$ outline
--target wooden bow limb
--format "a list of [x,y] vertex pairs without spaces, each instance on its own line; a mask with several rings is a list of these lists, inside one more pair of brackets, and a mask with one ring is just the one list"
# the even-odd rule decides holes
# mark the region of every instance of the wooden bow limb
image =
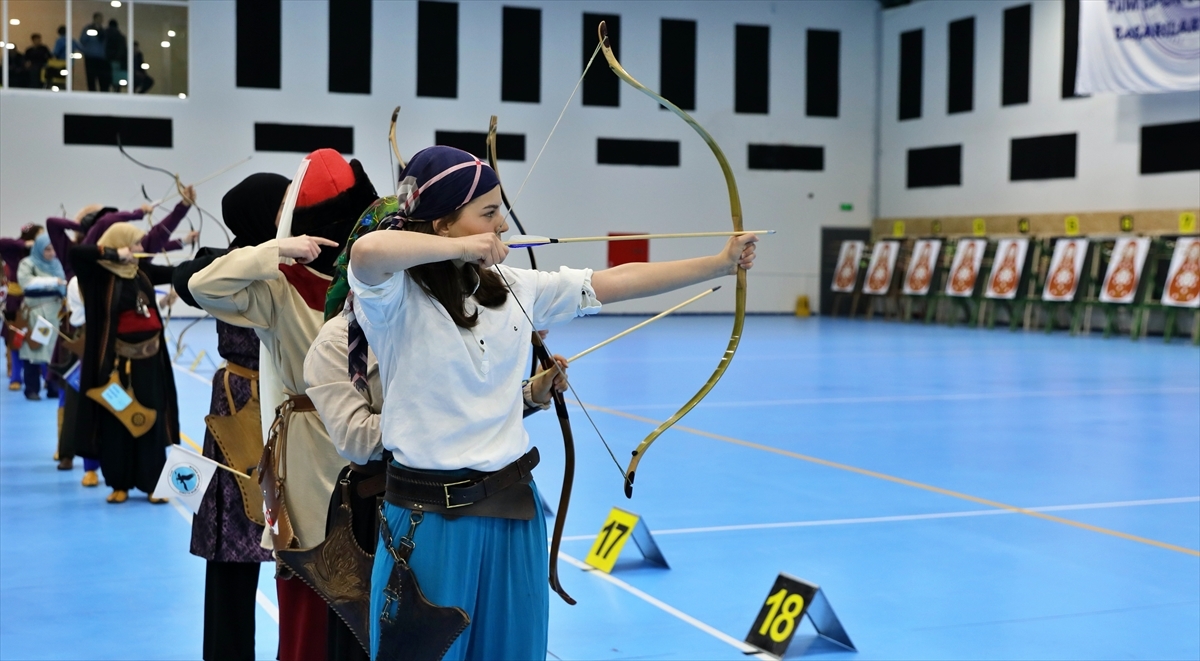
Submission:
[[746,231],[727,231],[676,233],[644,234],[635,234],[604,236],[555,238],[532,235],[515,235],[509,238],[505,243],[510,249],[526,248],[545,245],[565,243],[604,242],[657,239],[669,239],[715,237],[737,236],[745,234],[774,234],[777,230],[748,230]]
[[[713,293],[722,287],[716,286],[649,318],[567,359],[567,363],[569,364],[597,350],[679,310]],[[555,371],[557,367],[543,370],[535,374],[531,379],[537,378],[550,371]]]
[[[194,187],[207,182],[251,160],[252,154],[218,170],[188,185]],[[186,189],[187,185],[181,184],[177,186],[175,191],[157,200],[151,201],[149,204],[153,207],[157,207],[168,201],[182,195],[182,189]]]

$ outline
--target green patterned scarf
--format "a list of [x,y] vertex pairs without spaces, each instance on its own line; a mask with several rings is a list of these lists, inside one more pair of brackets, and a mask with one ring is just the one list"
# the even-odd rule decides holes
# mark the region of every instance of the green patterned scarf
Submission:
[[363,213],[347,241],[344,249],[339,256],[335,264],[334,278],[327,292],[324,315],[326,321],[340,313],[344,306],[349,291],[348,276],[348,267],[351,249],[357,239],[375,230],[383,220],[399,211],[399,205],[396,197],[388,196],[377,200]]

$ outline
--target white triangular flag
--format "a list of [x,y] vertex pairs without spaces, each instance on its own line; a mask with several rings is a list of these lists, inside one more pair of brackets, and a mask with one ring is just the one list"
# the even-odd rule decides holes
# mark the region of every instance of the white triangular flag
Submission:
[[206,490],[219,465],[214,461],[177,445],[172,445],[169,449],[164,467],[153,494],[155,498],[175,498],[195,514],[198,510]]

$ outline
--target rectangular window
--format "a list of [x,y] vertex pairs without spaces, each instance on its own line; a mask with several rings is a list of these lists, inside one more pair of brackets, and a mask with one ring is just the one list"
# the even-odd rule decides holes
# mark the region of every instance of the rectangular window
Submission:
[[907,188],[916,188],[954,186],[961,186],[962,145],[949,145],[907,150]]
[[735,113],[767,114],[769,110],[769,54],[770,26],[742,25],[735,26]]
[[417,97],[457,98],[458,52],[458,2],[437,2],[429,0],[420,0],[417,4]]
[[1031,5],[1022,5],[1006,9],[1003,14],[1002,94],[1002,105],[1006,106],[1029,103],[1031,19]]
[[[472,154],[486,162],[488,156],[486,144],[487,132],[478,132],[435,131],[435,144],[457,148]],[[516,134],[498,133],[496,147],[498,160],[525,161],[525,134]]]
[[684,110],[694,110],[696,106],[695,98],[696,80],[696,46],[697,22],[688,20],[662,19],[660,25],[660,94],[665,98]]
[[1061,98],[1080,98],[1075,92],[1078,62],[1078,49],[1080,0],[1064,0],[1063,56],[1062,63],[1062,83]]
[[810,29],[807,31],[806,70],[806,115],[817,117],[838,117],[839,108],[840,35],[839,31]]
[[675,141],[597,138],[597,163],[608,165],[625,165],[678,167],[680,163],[680,143]]
[[323,148],[333,148],[344,155],[352,154],[354,150],[353,127],[264,123],[255,123],[255,151],[308,153]]
[[1076,174],[1076,160],[1077,134],[1051,135],[1012,139],[1010,150],[1010,181],[1074,178]]
[[748,149],[748,169],[755,170],[787,170],[824,171],[824,148],[819,146],[749,144]]
[[69,145],[117,145],[119,136],[121,145],[126,146],[172,148],[173,144],[173,126],[171,118],[138,117],[126,116],[64,114],[63,131],[63,143]]
[[236,83],[237,87],[276,89],[281,87],[281,0],[236,0]]
[[1196,145],[1200,144],[1200,120],[1189,122],[1141,126],[1140,145],[1140,174],[1150,174],[1200,170],[1200,150],[1196,149]]
[[328,91],[337,93],[371,94],[372,57],[372,0],[336,0],[329,2]]
[[923,42],[923,31],[918,29],[901,33],[900,43],[898,99],[898,119],[902,120],[921,118],[922,108]]
[[541,10],[529,8],[503,7],[502,30],[501,101],[540,103]]
[[[596,60],[584,79],[583,88],[582,104],[586,106],[599,106],[618,107],[620,81],[607,65],[603,55],[597,52]],[[606,25],[611,49],[616,57],[620,59],[620,16],[612,14],[599,14],[585,13],[582,20],[583,38],[583,53],[581,69],[587,66],[599,42],[598,25],[603,21]]]
[[[37,2],[9,2],[7,8],[7,18],[11,22],[3,26],[6,32],[5,45],[8,62],[5,79],[7,87],[58,91],[67,90],[67,40],[57,34],[60,25],[66,33],[67,19],[67,6],[65,0],[44,0]],[[121,23],[127,23],[124,19],[125,11],[120,11]],[[76,67],[76,75],[82,75],[82,67]]]
[[158,5],[140,2],[134,2],[133,42],[134,92],[140,94],[177,96],[185,99],[188,92],[188,6]]
[[974,37],[974,18],[970,17],[951,22],[948,31],[948,46],[947,113],[950,114],[973,111]]

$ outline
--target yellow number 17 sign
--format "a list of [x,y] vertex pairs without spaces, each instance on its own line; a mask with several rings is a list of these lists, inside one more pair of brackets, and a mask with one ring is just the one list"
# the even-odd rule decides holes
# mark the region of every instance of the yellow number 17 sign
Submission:
[[606,573],[611,573],[616,561],[627,541],[632,539],[647,561],[665,568],[669,567],[646,525],[639,515],[614,507],[610,512],[599,532],[584,562],[593,567]]

